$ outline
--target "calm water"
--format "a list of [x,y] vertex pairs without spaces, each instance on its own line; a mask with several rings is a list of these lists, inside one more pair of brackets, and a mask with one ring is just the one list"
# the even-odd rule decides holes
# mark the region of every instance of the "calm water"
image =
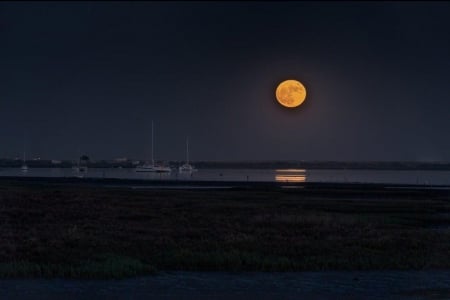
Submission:
[[[168,179],[184,181],[188,180],[211,181],[254,181],[271,182],[275,181],[284,182],[310,182],[377,183],[410,184],[443,185],[450,185],[450,171],[422,171],[374,170],[313,170],[291,169],[274,170],[268,169],[202,169],[190,174],[181,174],[175,170],[170,173],[143,173],[137,172],[133,169],[107,168],[90,168],[84,177],[95,178],[116,178],[137,179],[160,180]],[[65,177],[72,177],[77,175],[71,168],[30,168],[28,172],[24,173],[18,168],[2,168],[0,171],[0,176]]]
[[16,300],[31,299],[131,299],[187,299],[191,300],[222,299],[246,300],[255,299],[261,300],[270,299],[296,299],[396,299],[450,299],[450,271],[392,271],[340,272],[253,273],[189,272],[168,272],[152,276],[121,280],[69,280],[59,279],[47,280],[43,279],[27,280],[0,280],[0,299]]

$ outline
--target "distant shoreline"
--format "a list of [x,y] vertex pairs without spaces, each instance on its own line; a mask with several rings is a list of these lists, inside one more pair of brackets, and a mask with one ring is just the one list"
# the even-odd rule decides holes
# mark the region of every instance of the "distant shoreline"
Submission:
[[[231,162],[209,161],[199,161],[195,162],[191,162],[197,169],[290,169],[317,169],[340,170],[350,169],[353,170],[439,170],[446,171],[450,170],[450,162],[356,162],[322,161],[311,162],[297,161],[277,161],[255,162]],[[143,162],[130,160],[125,161],[103,160],[89,161],[86,165],[91,168],[134,168]],[[56,163],[49,160],[28,160],[26,162],[29,167],[38,168],[71,168],[77,163],[65,160]],[[0,159],[0,168],[13,168],[22,166],[22,160]],[[184,161],[167,161],[165,164],[176,168],[184,163]]]

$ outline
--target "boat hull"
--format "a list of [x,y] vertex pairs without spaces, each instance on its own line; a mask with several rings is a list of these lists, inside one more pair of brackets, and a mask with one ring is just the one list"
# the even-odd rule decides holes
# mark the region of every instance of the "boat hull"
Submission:
[[144,172],[161,173],[167,173],[171,172],[171,169],[168,167],[150,166],[147,167],[145,166],[141,167],[138,167],[134,170],[137,172]]
[[191,173],[197,170],[195,169],[194,168],[194,167],[188,164],[186,164],[179,167],[179,172],[182,173]]

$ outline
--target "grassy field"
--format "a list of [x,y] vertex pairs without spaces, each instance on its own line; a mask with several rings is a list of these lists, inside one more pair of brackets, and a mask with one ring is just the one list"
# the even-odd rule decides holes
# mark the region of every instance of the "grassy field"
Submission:
[[405,193],[380,191],[296,190],[267,189],[209,190],[137,190],[91,186],[29,184],[25,182],[1,181],[0,189],[0,277],[46,277],[115,278],[155,273],[159,270],[270,271],[406,269],[450,269],[450,202],[447,196],[424,193]]

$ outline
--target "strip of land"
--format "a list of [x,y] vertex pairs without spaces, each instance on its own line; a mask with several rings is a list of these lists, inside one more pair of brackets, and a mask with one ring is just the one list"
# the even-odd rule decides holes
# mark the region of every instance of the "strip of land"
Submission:
[[[193,163],[197,168],[204,169],[280,169],[287,168],[310,169],[334,169],[347,170],[351,169],[368,170],[410,170],[414,171],[421,170],[450,170],[450,162],[435,162],[399,161],[395,162],[393,161],[345,161],[237,161],[233,162],[227,161],[194,161]],[[125,159],[115,160],[82,160],[81,163],[91,168],[134,168],[143,161]],[[29,167],[34,168],[70,168],[77,164],[77,161],[65,160],[61,161],[57,160],[33,159],[26,162]],[[22,164],[22,159],[17,158],[13,159],[0,158],[0,168],[20,168]],[[167,164],[177,168],[182,165],[185,161],[168,161]]]
[[[0,186],[0,277],[61,277],[96,278],[122,277],[149,274],[162,270],[214,271],[303,271],[326,270],[419,270],[450,269],[450,193],[448,189],[431,189],[427,187],[398,187],[378,185],[307,184],[282,186],[278,184],[228,183],[214,184],[215,189],[201,189],[179,188],[172,182],[127,181],[74,179],[1,178]],[[207,187],[207,183],[183,183],[183,185]],[[161,184],[173,188],[141,188]]]

